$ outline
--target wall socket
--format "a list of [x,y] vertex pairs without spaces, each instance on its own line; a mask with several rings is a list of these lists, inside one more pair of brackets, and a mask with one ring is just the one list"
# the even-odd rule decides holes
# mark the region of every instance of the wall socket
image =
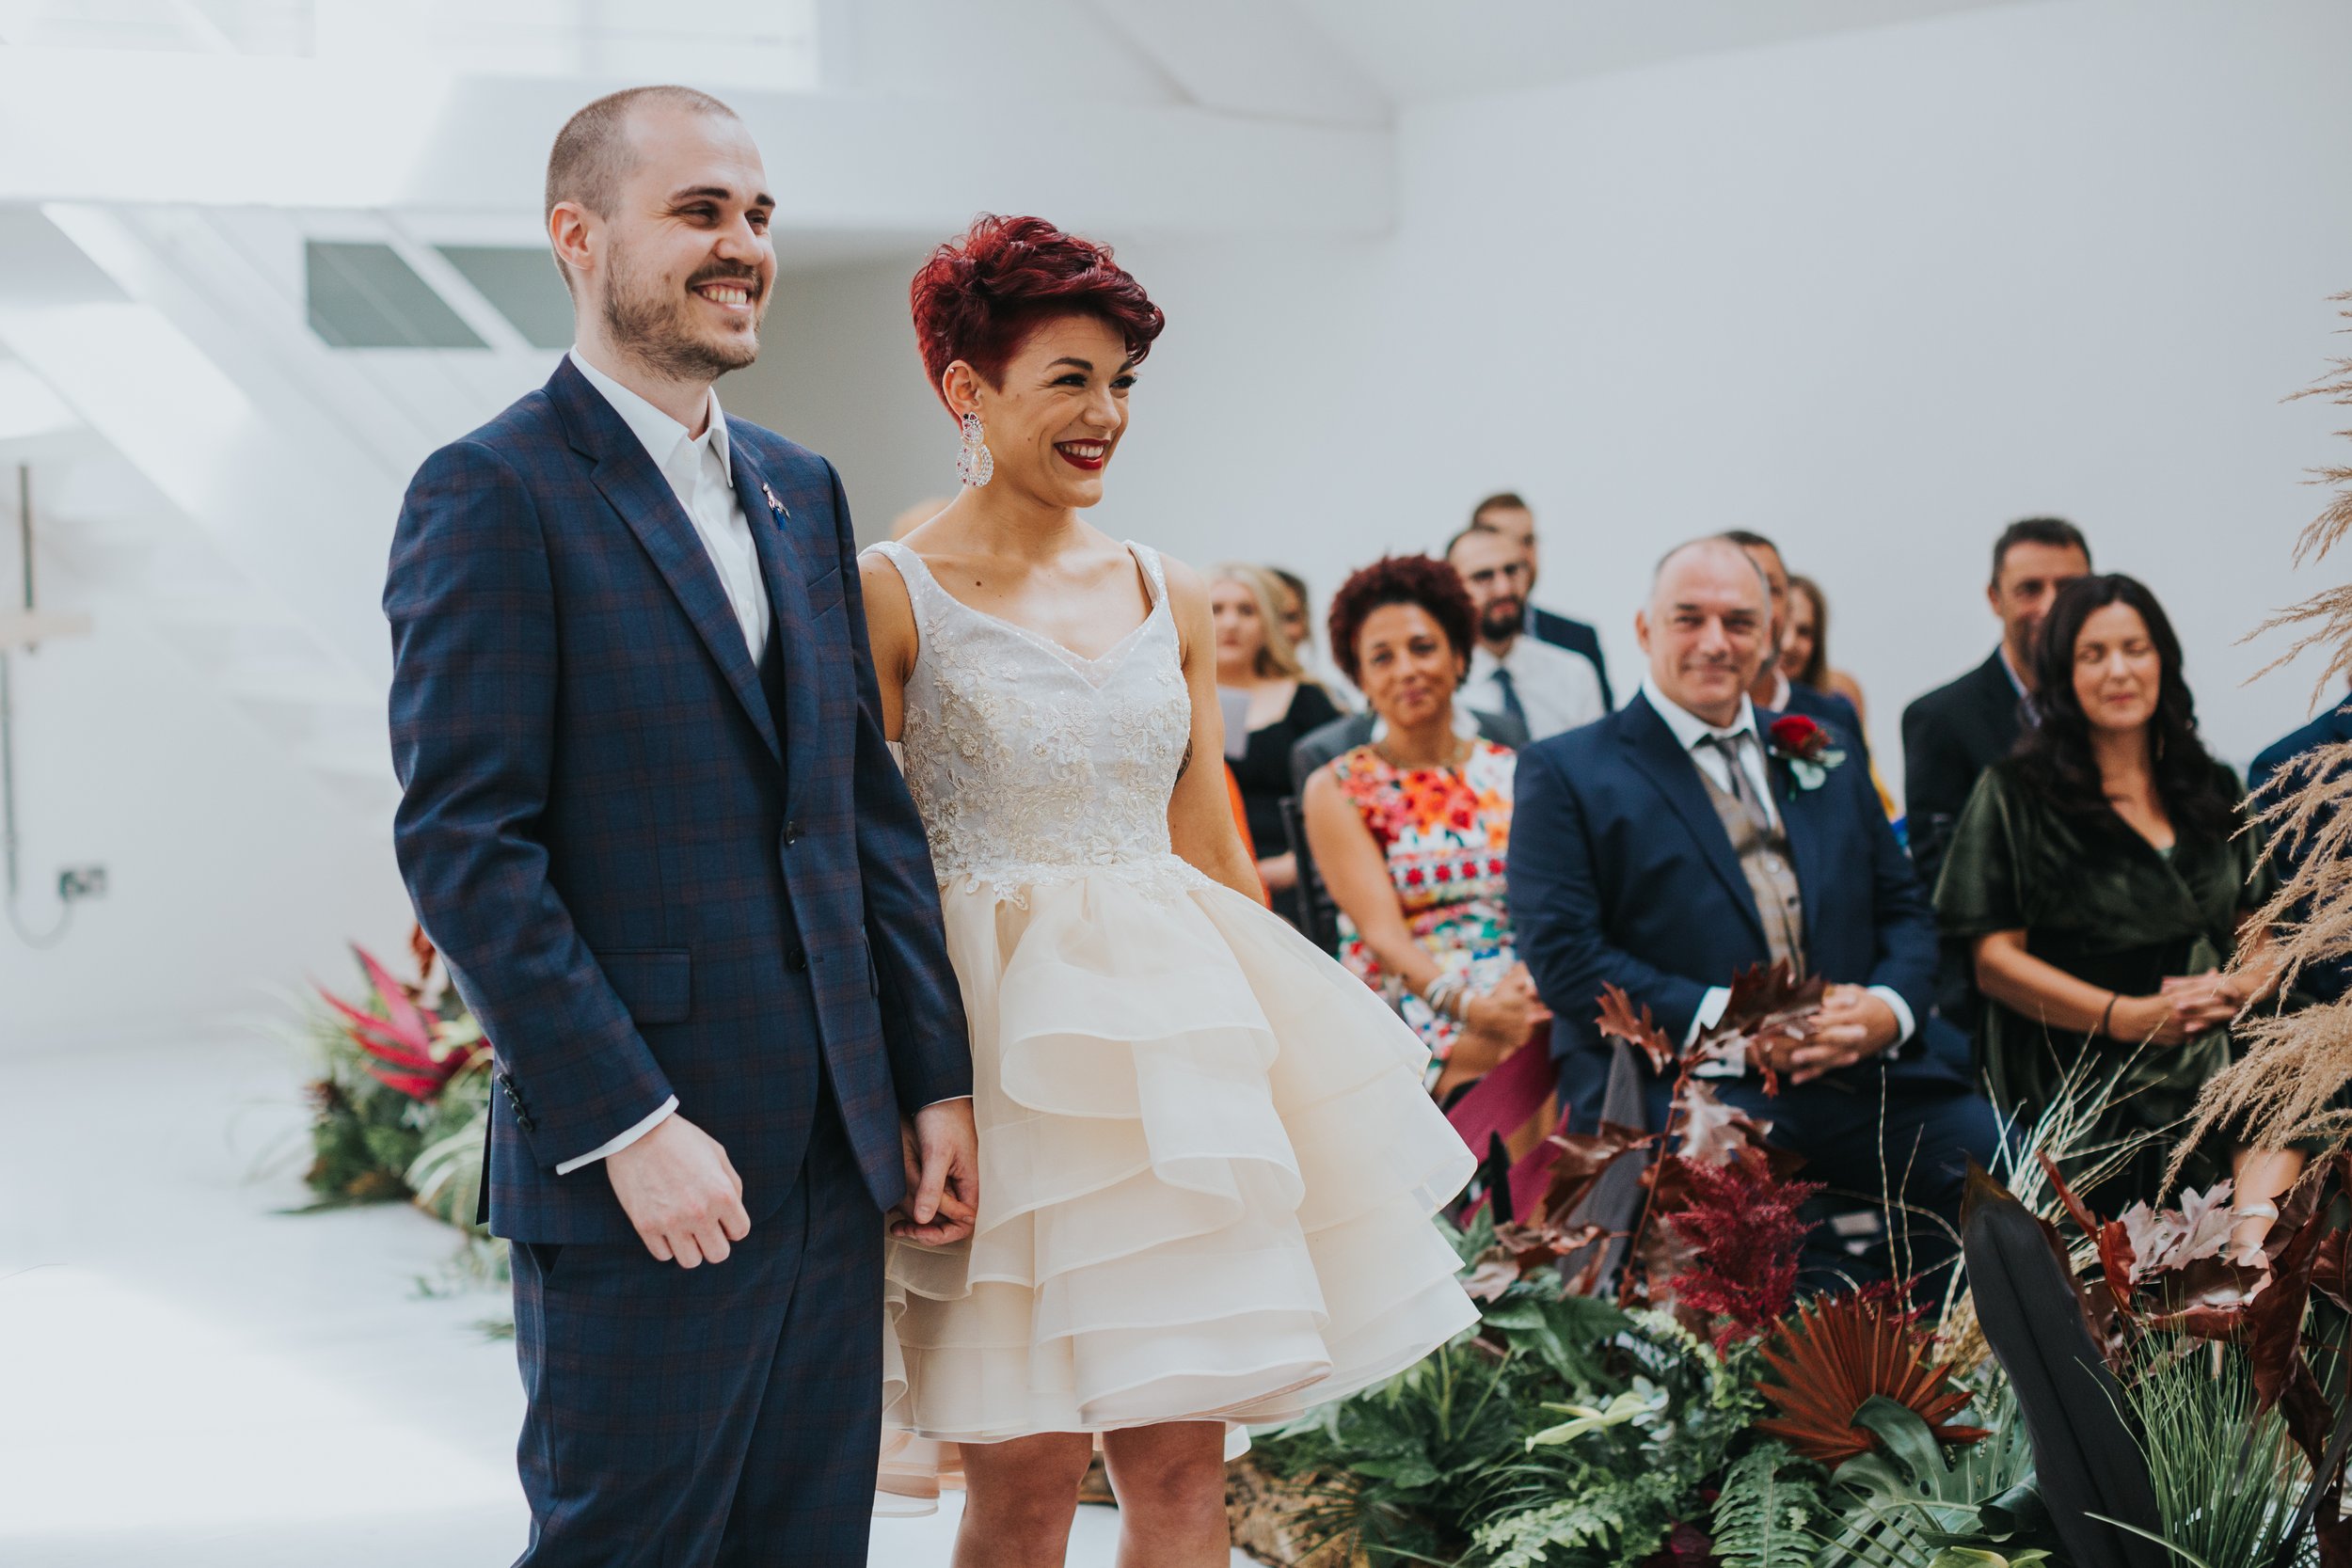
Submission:
[[105,897],[107,890],[107,871],[103,865],[66,868],[60,871],[57,880],[57,890],[60,902],[71,903]]

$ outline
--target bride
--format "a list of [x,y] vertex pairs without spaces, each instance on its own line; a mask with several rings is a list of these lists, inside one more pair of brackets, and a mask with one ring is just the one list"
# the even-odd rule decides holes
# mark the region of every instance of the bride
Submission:
[[914,319],[928,372],[963,434],[961,497],[902,540],[868,549],[860,569],[883,713],[928,831],[975,1053],[980,1178],[975,1231],[950,1247],[890,1242],[891,1424],[915,1457],[961,1466],[968,1495],[955,1560],[960,1568],[1060,1563],[1080,1486],[1098,1440],[1121,1507],[1122,1566],[1225,1564],[1224,1465],[1247,1424],[1281,1420],[1406,1368],[1475,1320],[1430,1214],[1466,1184],[1474,1162],[1421,1089],[1423,1046],[1375,995],[1268,911],[1226,795],[1208,589],[1194,571],[1086,523],[1128,423],[1131,388],[1163,317],[1108,250],[1033,217],[986,218],[928,261],[912,286]]

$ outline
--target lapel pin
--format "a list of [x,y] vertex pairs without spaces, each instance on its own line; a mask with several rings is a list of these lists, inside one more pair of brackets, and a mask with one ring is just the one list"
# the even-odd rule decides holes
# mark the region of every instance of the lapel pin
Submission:
[[787,509],[777,496],[771,485],[763,481],[761,486],[764,497],[771,512],[788,519],[790,515]]

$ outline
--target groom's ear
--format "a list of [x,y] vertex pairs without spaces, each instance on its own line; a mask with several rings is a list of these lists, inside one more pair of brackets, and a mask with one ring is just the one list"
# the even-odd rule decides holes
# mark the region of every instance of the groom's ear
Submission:
[[578,200],[565,200],[555,203],[548,211],[547,223],[549,244],[564,281],[576,298],[580,288],[580,274],[593,272],[601,236],[596,230],[596,215]]

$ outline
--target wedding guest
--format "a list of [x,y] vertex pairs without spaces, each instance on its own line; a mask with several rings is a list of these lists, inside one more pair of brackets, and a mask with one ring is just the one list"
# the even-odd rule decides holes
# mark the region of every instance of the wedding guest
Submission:
[[1867,727],[1867,705],[1856,677],[1831,665],[1828,651],[1829,612],[1824,593],[1813,578],[1800,574],[1789,577],[1788,620],[1782,632],[1780,663],[1791,683],[1843,697],[1852,706],[1859,721]]
[[1783,664],[1782,648],[1790,617],[1790,578],[1776,544],[1762,534],[1743,530],[1726,531],[1723,537],[1740,546],[1755,562],[1769,587],[1772,626],[1763,650],[1763,663],[1748,693],[1756,705],[1773,713],[1799,713],[1836,731],[1849,746],[1860,747],[1867,755],[1867,740],[1857,706],[1842,695],[1825,689],[1793,683]]
[[1304,671],[1280,618],[1279,582],[1260,566],[1232,562],[1216,566],[1211,577],[1211,605],[1215,626],[1217,684],[1242,718],[1238,724],[1228,720],[1227,758],[1242,789],[1258,871],[1271,895],[1273,909],[1295,926],[1300,924],[1296,866],[1280,804],[1292,792],[1290,761],[1293,746],[1303,736],[1341,716],[1338,706]]
[[[2318,762],[2313,753],[2325,748],[2352,742],[2352,696],[2265,750],[2254,760],[2248,776],[2252,806],[2259,808],[2310,782]],[[2295,990],[2319,1003],[2334,1003],[2352,991],[2352,955],[2305,965],[2296,975]],[[2269,845],[2274,873],[2281,881],[2291,877],[2308,853],[2309,835],[2325,826],[2334,810],[2324,807],[2304,833],[2274,834]],[[2327,770],[2330,778],[2341,776],[2342,767]]]
[[[2186,1112],[2204,1081],[2231,1059],[2231,1020],[2264,989],[2260,977],[2225,974],[2270,885],[2258,838],[2249,832],[2237,778],[2202,745],[2174,630],[2153,594],[2132,577],[2077,577],[2055,596],[2034,655],[2037,719],[2011,757],[1994,763],[1978,782],[1949,842],[1935,902],[1947,935],[1969,943],[1984,1006],[1979,1026],[1981,1056],[1996,1105],[2029,1123],[2052,1105],[2061,1074],[2090,1059],[2096,1075],[2121,1071],[2121,1085],[2104,1097],[2094,1144],[2159,1133]],[[2155,1203],[2169,1142],[2159,1137],[2127,1163],[2092,1206],[2111,1214],[2137,1198]],[[2221,1174],[2208,1168],[2186,1178],[2201,1189]]]
[[1994,544],[1987,601],[2002,626],[2001,640],[1988,658],[1968,673],[1913,701],[1901,720],[1910,847],[1923,878],[1934,887],[1954,825],[1984,769],[2014,750],[2036,677],[2034,643],[2056,594],[2066,583],[2091,572],[2091,557],[2083,534],[2070,522],[2047,516],[2025,518],[2007,526]]
[[[2003,627],[2000,641],[1992,654],[1972,672],[1915,700],[1902,714],[1901,732],[1905,756],[1906,835],[1910,851],[1928,887],[1936,887],[1952,829],[1984,769],[2013,751],[2029,710],[2035,667],[2034,643],[2058,589],[2092,569],[2088,545],[2074,525],[2056,517],[2029,517],[2010,524],[1994,542],[1987,601]],[[1966,944],[1947,938],[1942,944],[1937,989],[1937,1008],[1958,1025],[1975,1034],[1982,1003],[1976,990],[1974,956]]]
[[1316,650],[1312,630],[1311,599],[1305,579],[1285,568],[1270,565],[1265,568],[1280,591],[1279,616],[1301,666],[1344,711],[1361,707],[1359,697],[1346,678]]
[[[1827,651],[1828,609],[1825,596],[1817,582],[1802,574],[1788,578],[1788,622],[1782,629],[1780,660],[1791,687],[1841,696],[1853,707],[1857,722],[1867,736],[1867,710],[1859,683],[1851,675],[1829,665]],[[1895,821],[1902,813],[1872,760],[1870,767],[1872,784],[1884,812]]]
[[1503,532],[1472,527],[1458,532],[1447,545],[1446,558],[1459,575],[1476,612],[1474,645],[1461,699],[1473,709],[1505,714],[1522,723],[1533,739],[1541,739],[1597,720],[1608,711],[1593,661],[1526,633],[1526,594],[1534,576],[1524,547]]
[[1391,1001],[1432,1049],[1431,1088],[1443,1101],[1520,1048],[1549,1017],[1516,953],[1504,893],[1505,853],[1511,832],[1514,752],[1455,732],[1454,692],[1469,665],[1475,637],[1472,603],[1451,569],[1425,557],[1387,558],[1354,574],[1334,597],[1329,617],[1334,653],[1385,726],[1381,740],[1359,745],[1319,768],[1305,784],[1305,819],[1311,853],[1341,911],[1341,960]]
[[[1830,983],[1800,1042],[1777,1052],[1778,1094],[1745,1073],[1712,1081],[1722,1101],[1770,1124],[1770,1141],[1805,1156],[1807,1177],[1882,1207],[1898,1221],[1869,1260],[1851,1259],[1821,1227],[1808,1244],[1812,1277],[1862,1266],[1923,1277],[1948,1258],[1968,1162],[1989,1163],[1996,1141],[1992,1111],[1954,1064],[1965,1046],[1935,1046],[1930,1037],[1955,1032],[1929,1013],[1937,936],[1927,896],[1877,803],[1858,757],[1829,768],[1788,752],[1822,737],[1775,724],[1769,745],[1750,694],[1770,645],[1772,619],[1764,572],[1743,548],[1719,536],[1677,546],[1661,562],[1634,629],[1650,664],[1641,693],[1602,721],[1533,746],[1519,758],[1507,895],[1520,954],[1554,1015],[1551,1048],[1560,1070],[1560,1098],[1583,1131],[1596,1125],[1615,1054],[1595,1022],[1602,985],[1613,982],[1679,1043],[1720,1018],[1740,973],[1779,959]],[[1673,1085],[1642,1062],[1626,1065],[1640,1079],[1649,1127],[1665,1126]],[[1921,1212],[1941,1223],[1903,1222]]]
[[1536,606],[1531,596],[1540,570],[1540,554],[1534,513],[1517,493],[1501,492],[1481,499],[1471,514],[1469,527],[1501,533],[1520,545],[1528,560],[1526,630],[1538,641],[1568,650],[1590,661],[1605,710],[1615,706],[1602,650],[1596,629],[1591,626]]

